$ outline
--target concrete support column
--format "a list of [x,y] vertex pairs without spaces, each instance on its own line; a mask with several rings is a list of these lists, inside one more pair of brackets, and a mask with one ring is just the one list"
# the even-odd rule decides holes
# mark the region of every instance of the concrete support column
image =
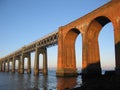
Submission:
[[3,62],[1,62],[1,70],[3,73]]
[[75,40],[77,36],[79,33],[75,31],[74,33],[74,30],[68,31],[70,32],[66,34],[68,35],[65,35],[67,37],[63,38],[64,37],[64,34],[62,28],[60,28],[59,31],[58,46],[58,57],[57,70],[56,75],[59,76],[77,76],[76,62],[75,53]]
[[82,62],[83,60],[82,65],[82,77],[84,78],[88,77],[86,78],[92,77],[96,77],[101,75],[101,71],[100,60],[99,51],[98,42],[93,42],[95,43],[92,42],[90,43],[84,43],[83,46],[83,54],[82,58],[83,56]]
[[2,61],[0,64],[0,71],[2,71]]
[[2,71],[2,61],[0,64],[0,71]]
[[21,75],[21,67],[22,59],[21,61],[22,58],[20,56],[19,65],[20,65],[19,68],[19,72]]
[[18,73],[20,73],[20,57],[18,60]]
[[43,74],[46,75],[48,74],[48,70],[47,61],[47,48],[44,48],[43,59]]
[[39,75],[39,51],[37,47],[35,51],[35,55],[34,68],[34,75]]
[[4,62],[2,62],[2,72],[4,72]]
[[1,70],[3,73],[3,61],[1,64]]
[[2,70],[2,61],[1,63],[1,72]]
[[23,74],[24,72],[24,54],[22,52],[20,63],[20,73]]
[[5,62],[3,62],[3,67],[2,71],[5,72]]
[[28,61],[27,65],[28,63],[27,68],[27,73],[30,74],[31,72],[31,61],[30,52],[27,56]]
[[117,29],[116,27],[114,31],[115,45],[115,55],[116,67],[115,67],[117,74],[120,74],[120,25]]
[[9,59],[7,62],[7,72],[9,72]]
[[2,70],[2,65],[0,61],[0,73]]
[[2,61],[0,64],[0,71],[2,71]]
[[13,57],[12,64],[12,71],[14,74],[15,70],[15,57]]
[[84,32],[82,35],[82,46],[83,44],[82,53],[82,76],[83,80],[85,78],[92,78],[97,77],[101,75],[101,70],[100,61],[99,46],[98,39],[99,33],[102,27],[101,24],[96,21],[93,21],[89,26],[85,34]]
[[82,62],[83,60],[82,67],[82,77],[84,78],[88,77],[87,78],[91,77],[89,78],[93,77],[96,77],[101,75],[101,70],[100,61],[99,52],[98,43],[96,42],[92,43],[90,43],[86,45],[84,43],[83,48],[83,58]]

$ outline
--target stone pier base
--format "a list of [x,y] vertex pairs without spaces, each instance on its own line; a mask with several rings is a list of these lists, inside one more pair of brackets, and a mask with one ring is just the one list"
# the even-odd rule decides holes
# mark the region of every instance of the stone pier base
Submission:
[[28,69],[27,72],[29,75],[31,73],[31,69]]
[[62,77],[65,76],[63,77],[67,76],[69,77],[70,76],[77,76],[77,69],[58,69],[56,73],[56,74],[58,77]]
[[89,67],[87,68],[82,70],[82,81],[84,82],[88,80],[89,79],[97,78],[101,76],[102,75],[101,72],[101,68],[99,67],[93,67],[95,68],[91,67]]
[[39,70],[38,69],[34,69],[34,76],[40,75],[39,74]]
[[20,74],[24,74],[24,69],[20,69],[19,73],[20,71]]

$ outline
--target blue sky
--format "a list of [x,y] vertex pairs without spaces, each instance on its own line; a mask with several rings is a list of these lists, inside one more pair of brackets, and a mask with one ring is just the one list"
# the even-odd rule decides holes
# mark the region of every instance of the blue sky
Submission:
[[[88,13],[105,4],[111,0],[108,0],[60,0],[49,0],[51,1],[45,0],[0,0],[0,57],[2,57],[20,48],[25,45],[29,44],[29,43],[34,41],[45,35],[50,33],[54,31],[60,27],[69,23],[76,19],[81,17]],[[114,67],[114,48],[113,41],[114,43],[113,33],[113,29],[112,24],[107,24],[103,29],[100,34],[99,40],[100,46],[100,51],[102,67]],[[48,63],[49,67],[56,67],[57,63],[57,46],[49,48],[48,49]],[[77,63],[77,67],[81,66],[82,52],[81,50],[82,46],[81,39],[81,38],[80,34],[76,42]],[[33,52],[32,55],[32,65],[33,67],[34,54]],[[53,49],[55,50],[53,53]]]

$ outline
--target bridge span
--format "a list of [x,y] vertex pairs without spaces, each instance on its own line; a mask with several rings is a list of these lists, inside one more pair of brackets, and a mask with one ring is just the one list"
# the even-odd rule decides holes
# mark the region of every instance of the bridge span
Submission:
[[113,0],[108,3],[86,15],[64,26],[59,27],[58,30],[48,35],[33,42],[28,45],[24,46],[18,50],[0,59],[0,71],[9,71],[9,62],[12,62],[12,72],[15,72],[15,60],[17,60],[19,61],[18,68],[18,72],[20,73],[24,73],[24,59],[25,57],[28,58],[28,62],[27,71],[29,74],[31,71],[31,66],[30,53],[34,51],[35,51],[34,70],[34,75],[38,75],[39,73],[39,55],[40,53],[43,54],[43,74],[47,75],[47,69],[48,71],[47,62],[47,47],[49,47],[57,44],[58,46],[58,55],[57,72],[56,70],[57,76],[76,76],[77,74],[76,64],[75,51],[75,41],[78,35],[81,34],[82,38],[82,76],[85,77],[93,76],[95,77],[100,75],[101,73],[100,59],[99,48],[99,40],[98,42],[99,33],[101,30],[107,23],[112,22],[114,29],[114,34],[115,58],[115,69],[116,73],[119,73],[120,71],[120,8],[119,10],[120,4],[120,0]]
[[[24,73],[24,58],[26,57],[28,59],[27,72],[28,73],[32,72],[31,71],[31,66],[30,53],[32,52],[36,52],[35,65],[34,64],[35,75],[38,74],[39,70],[39,54],[43,54],[44,57],[42,58],[44,59],[43,62],[44,65],[43,70],[44,74],[47,74],[47,57],[46,59],[47,53],[47,48],[53,46],[57,44],[58,40],[58,30],[57,30],[53,32],[33,42],[28,45],[23,46],[23,47],[16,51],[0,59],[1,64],[0,67],[1,71],[7,71],[8,73],[9,69],[10,65],[9,67],[10,62],[12,62],[12,72],[15,72],[15,61],[18,60],[18,70],[16,70],[20,73]],[[7,62],[7,67],[6,65]]]

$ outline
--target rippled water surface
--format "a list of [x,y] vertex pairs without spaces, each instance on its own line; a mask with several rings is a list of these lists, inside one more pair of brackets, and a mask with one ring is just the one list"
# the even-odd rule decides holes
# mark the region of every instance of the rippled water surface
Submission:
[[63,90],[67,88],[71,88],[79,86],[81,82],[81,76],[75,77],[68,77],[64,78],[56,77],[55,71],[54,70],[50,70],[48,73],[48,76],[44,76],[41,74],[38,76],[34,76],[33,73],[31,74],[30,75],[25,73],[26,74],[11,73],[10,71],[9,73],[5,72],[0,72],[0,90]]

